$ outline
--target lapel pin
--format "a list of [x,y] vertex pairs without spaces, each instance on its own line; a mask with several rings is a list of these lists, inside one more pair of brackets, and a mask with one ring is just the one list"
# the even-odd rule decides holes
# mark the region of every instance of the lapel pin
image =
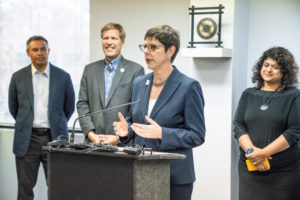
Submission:
[[120,72],[124,72],[125,70],[126,69],[122,68],[121,67]]

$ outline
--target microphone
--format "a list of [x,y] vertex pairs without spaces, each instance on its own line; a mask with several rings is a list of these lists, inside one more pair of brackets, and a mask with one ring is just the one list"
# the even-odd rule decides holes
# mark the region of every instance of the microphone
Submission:
[[74,143],[75,131],[74,132],[75,128],[75,125],[77,121],[78,120],[82,118],[90,116],[101,113],[112,110],[122,107],[131,105],[140,103],[143,99],[144,99],[146,90],[149,85],[150,81],[151,80],[147,80],[145,86],[144,92],[142,97],[136,101],[135,102],[131,102],[123,104],[116,106],[101,110],[90,113],[85,114],[77,117],[74,121],[71,135],[70,140],[70,144],[72,144]]

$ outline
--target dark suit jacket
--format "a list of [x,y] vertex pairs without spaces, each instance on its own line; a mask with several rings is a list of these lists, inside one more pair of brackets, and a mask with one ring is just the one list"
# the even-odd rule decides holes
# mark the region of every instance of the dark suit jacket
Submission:
[[[130,127],[128,139],[134,138],[133,143],[141,146],[144,144],[156,151],[178,153],[186,155],[186,159],[180,160],[173,160],[170,162],[171,178],[171,184],[184,184],[194,182],[195,178],[192,148],[200,145],[204,142],[205,134],[204,105],[204,101],[201,88],[198,82],[186,76],[180,72],[175,67],[168,79],[156,102],[150,115],[151,118],[162,127],[162,139],[149,139],[143,138],[135,134]],[[131,106],[130,112],[127,117],[127,121],[130,123],[135,123],[148,124],[144,117],[148,112],[148,107],[150,91],[150,87],[148,87],[144,94],[146,80],[150,80],[152,84],[153,76],[153,72],[144,76],[136,78],[133,85],[131,101],[135,101],[144,96],[145,96],[141,103],[137,104]]]
[[[144,75],[144,68],[140,65],[134,62],[125,59],[121,57],[109,92],[107,105],[105,106],[104,98],[105,94],[105,78],[104,73],[105,65],[105,61],[101,60],[90,64],[85,67],[82,77],[81,82],[79,95],[77,105],[77,109],[79,116],[92,112],[98,111],[107,108],[130,102],[129,101],[131,93],[131,86],[133,81],[137,76]],[[121,112],[125,117],[128,112],[128,106],[126,106],[121,108],[109,111],[104,113],[96,114],[90,117],[85,117],[80,119],[80,125],[84,134],[86,134],[91,130],[95,130],[95,134],[114,134],[112,123],[118,120],[117,112]]]
[[[13,74],[11,80],[9,88],[9,109],[11,114],[15,120],[15,132],[13,150],[16,156],[21,157],[26,154],[29,146],[31,136],[34,117],[34,107],[33,86],[32,81],[31,64]],[[56,139],[60,135],[64,135],[68,137],[68,131],[67,122],[73,113],[75,108],[75,97],[72,82],[69,74],[61,69],[51,64],[50,63],[49,101],[48,108],[51,133],[52,139]]]

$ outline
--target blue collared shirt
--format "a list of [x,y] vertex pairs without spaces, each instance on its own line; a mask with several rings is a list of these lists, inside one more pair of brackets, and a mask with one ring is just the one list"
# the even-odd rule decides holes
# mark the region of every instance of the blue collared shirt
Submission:
[[[109,61],[105,60],[105,107],[107,104],[107,98],[108,100],[109,91],[111,87],[115,74],[117,68],[120,60],[121,58],[121,56],[119,56],[119,57],[112,61],[113,62],[107,62]],[[112,69],[111,72],[109,72],[108,67],[110,63]]]

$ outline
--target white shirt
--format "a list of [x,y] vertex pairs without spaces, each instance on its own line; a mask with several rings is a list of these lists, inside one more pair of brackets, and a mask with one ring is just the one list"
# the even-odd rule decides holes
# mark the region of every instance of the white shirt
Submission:
[[149,99],[148,110],[148,114],[146,115],[150,117],[150,115],[155,104],[157,100],[158,99]]
[[50,126],[48,116],[49,91],[50,74],[50,70],[49,63],[48,63],[44,72],[40,72],[32,65],[34,64],[31,65],[32,77],[33,88],[34,100],[34,116],[33,127],[38,128],[50,128]]

